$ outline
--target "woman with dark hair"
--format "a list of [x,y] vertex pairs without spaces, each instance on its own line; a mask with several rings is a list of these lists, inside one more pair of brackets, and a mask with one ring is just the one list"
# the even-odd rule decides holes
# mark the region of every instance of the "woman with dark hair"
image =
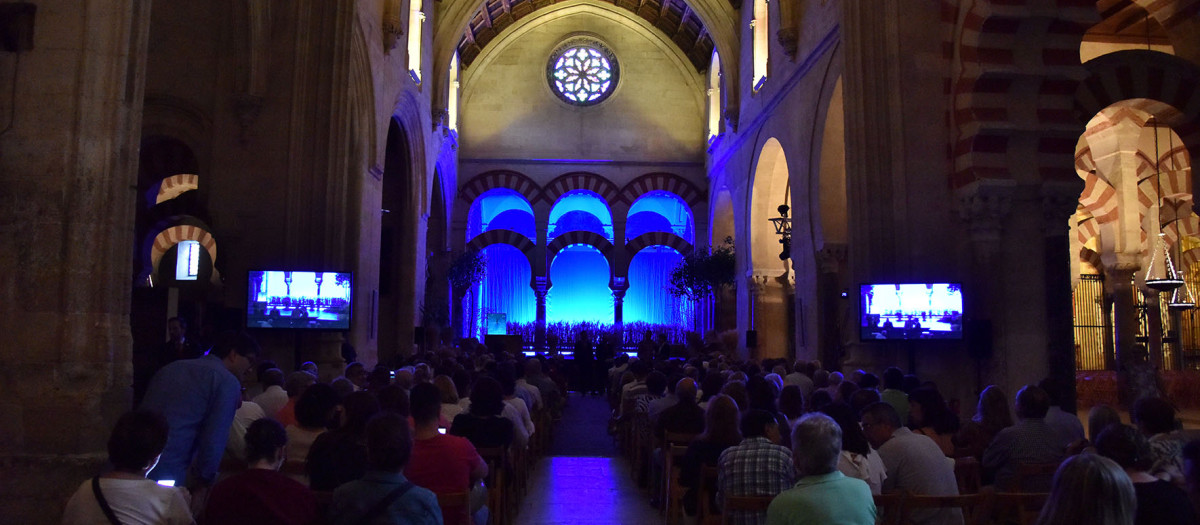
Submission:
[[452,423],[449,433],[467,438],[478,448],[506,447],[513,443],[514,431],[512,421],[500,415],[505,407],[502,387],[496,379],[484,375],[478,379],[474,385],[470,397],[471,404],[468,411],[457,416]]
[[984,451],[990,443],[993,437],[1001,430],[1014,424],[1012,416],[1008,403],[1008,397],[997,385],[990,385],[981,392],[975,414],[971,420],[962,425],[953,440],[956,456],[971,456],[981,460]]
[[842,430],[843,436],[842,450],[838,463],[838,470],[847,476],[860,479],[867,483],[872,494],[880,494],[883,482],[886,478],[886,469],[881,458],[876,450],[872,449],[859,423],[859,419],[849,405],[844,402],[839,401],[827,405],[820,410],[836,422]]
[[1194,525],[1198,522],[1186,492],[1174,484],[1151,475],[1149,471],[1152,464],[1150,447],[1146,439],[1138,430],[1126,425],[1118,424],[1107,427],[1094,441],[1097,453],[1114,461],[1123,468],[1133,484],[1137,500],[1134,524],[1139,525]]
[[396,413],[384,412],[372,418],[366,426],[369,470],[362,479],[345,483],[334,491],[329,513],[329,522],[335,525],[345,525],[369,523],[382,523],[416,525],[442,525],[443,519],[436,495],[430,490],[416,486],[404,476],[404,470],[412,456],[413,436],[408,420]]
[[282,425],[272,419],[260,419],[251,424],[245,437],[248,469],[218,483],[212,490],[203,517],[203,523],[215,525],[251,525],[267,523],[286,525],[305,525],[313,523],[318,518],[316,501],[309,488],[277,471],[287,458],[286,453],[287,434]]
[[1129,478],[1116,462],[1096,454],[1085,453],[1067,458],[1054,475],[1052,488],[1048,499],[1034,525],[1133,525],[1136,503],[1135,491]]
[[928,436],[935,441],[946,456],[953,457],[955,453],[953,439],[960,426],[958,417],[953,414],[939,392],[935,389],[919,388],[909,393],[909,427],[912,432]]
[[781,392],[778,401],[778,407],[780,412],[786,417],[789,428],[795,424],[805,412],[804,407],[804,396],[799,386],[795,385],[786,385]]
[[296,414],[297,424],[286,426],[287,438],[287,456],[290,461],[303,463],[307,458],[309,450],[316,438],[330,428],[336,428],[340,403],[340,399],[332,386],[324,383],[317,383],[304,390],[296,404]]
[[367,469],[366,458],[366,442],[365,427],[370,418],[381,411],[379,403],[374,394],[364,391],[348,394],[343,401],[343,408],[340,425],[336,429],[320,434],[313,443],[307,456],[306,469],[312,490],[331,491],[343,483],[361,478]]
[[141,410],[127,413],[121,416],[113,430],[107,445],[112,470],[84,482],[68,501],[63,516],[62,524],[106,524],[112,522],[105,516],[109,512],[124,525],[194,524],[185,491],[179,488],[164,486],[146,478],[146,474],[156,465],[167,441],[168,425],[162,417],[153,412]]
[[[716,466],[722,452],[729,447],[738,445],[742,439],[739,423],[740,419],[740,410],[732,398],[723,394],[718,394],[711,399],[705,413],[705,431],[690,443],[686,452],[679,462],[681,468],[680,477],[680,485],[688,489],[683,500],[685,511],[690,515],[695,515],[698,507],[698,489],[695,485],[700,476],[702,466]],[[707,487],[714,500],[710,504],[715,505],[716,486]]]
[[705,375],[700,384],[701,394],[699,406],[706,409],[711,398],[719,394],[724,386],[724,379],[721,374],[711,371]]

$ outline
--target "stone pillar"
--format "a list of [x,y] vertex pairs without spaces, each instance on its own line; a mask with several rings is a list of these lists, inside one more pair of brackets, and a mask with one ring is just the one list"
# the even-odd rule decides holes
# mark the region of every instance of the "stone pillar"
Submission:
[[614,303],[614,323],[619,331],[623,328],[623,300],[628,288],[628,284],[623,287],[613,287],[612,292]]
[[[1131,359],[1137,328],[1137,315],[1133,293],[1133,284],[1134,274],[1137,270],[1137,265],[1112,265],[1105,268],[1105,290],[1113,296],[1113,326],[1116,368],[1118,372],[1118,380],[1121,385],[1125,383],[1123,373]],[[1122,386],[1120,389],[1123,398],[1126,389]]]
[[1069,220],[1077,208],[1081,181],[1057,183],[1046,182],[1041,189],[1043,215],[1044,255],[1044,279],[1046,323],[1047,364],[1049,375],[1063,386],[1061,405],[1069,414],[1076,411],[1076,360],[1074,340],[1074,328],[1071,266],[1068,262],[1070,257]]
[[[1002,292],[999,288],[1000,282],[996,277],[1002,271],[999,264],[1004,226],[1011,213],[1016,184],[1013,180],[982,179],[956,190],[958,214],[967,228],[974,268],[969,274],[972,281],[965,283],[975,296],[964,305],[964,318],[977,322],[965,325],[963,330],[980,329],[990,323],[994,326],[1004,326],[1004,308],[1000,307]],[[984,342],[975,340],[972,334],[964,333],[969,345],[977,345],[966,349],[981,365],[976,367],[977,371],[981,369],[983,360],[988,360],[993,382],[1006,385],[1008,377],[1008,352],[995,353],[986,351],[988,343],[995,349],[995,338],[1002,330],[992,331],[992,341]],[[982,389],[982,378],[977,375],[975,389]]]
[[546,337],[546,323],[547,319],[546,298],[550,285],[549,281],[544,277],[534,277],[534,288],[533,286],[536,302],[536,316],[535,339],[534,346],[536,352],[545,349]]
[[790,279],[790,274],[776,275],[756,272],[747,277],[750,288],[751,308],[751,328],[757,332],[757,348],[750,352],[750,357],[760,359],[789,357],[789,341],[793,340],[794,323],[791,319],[788,306]]
[[[855,332],[858,323],[850,317],[850,299],[841,297],[841,273],[845,265],[847,245],[838,243],[826,243],[824,248],[815,255],[819,273],[817,280],[818,349],[815,356],[796,356],[809,359],[815,357],[825,363],[834,363],[847,360],[846,352],[850,342],[857,340]],[[857,298],[857,290],[853,294]]]
[[0,361],[0,499],[0,522],[29,524],[58,523],[64,503],[82,480],[98,472],[104,459],[105,444],[115,419],[131,405],[132,363],[130,313],[136,175],[143,106],[149,3],[126,0],[85,4],[61,1],[38,2],[33,48],[19,53],[0,52],[0,70],[18,75],[11,103],[5,94],[5,121],[13,119],[0,137],[0,269]]

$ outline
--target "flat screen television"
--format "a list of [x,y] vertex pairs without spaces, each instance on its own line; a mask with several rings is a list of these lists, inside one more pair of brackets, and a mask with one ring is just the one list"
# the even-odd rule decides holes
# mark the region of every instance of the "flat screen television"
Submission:
[[957,283],[890,283],[886,284],[861,284],[860,289],[860,338],[865,341],[902,340],[963,340],[963,298],[961,285]]
[[246,318],[248,328],[328,330],[348,330],[350,326],[353,283],[352,274],[348,272],[326,272],[267,270],[251,270],[248,276],[248,301]]

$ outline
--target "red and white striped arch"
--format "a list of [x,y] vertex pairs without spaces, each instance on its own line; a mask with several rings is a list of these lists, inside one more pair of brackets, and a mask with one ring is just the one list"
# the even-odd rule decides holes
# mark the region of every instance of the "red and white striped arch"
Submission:
[[[161,230],[154,236],[147,254],[149,261],[150,275],[157,275],[161,260],[167,251],[182,241],[196,241],[205,249],[214,265],[217,258],[217,247],[215,239],[204,226],[193,224],[181,224],[167,227]],[[218,284],[220,280],[219,272],[213,267],[211,281]]]
[[535,264],[535,255],[536,251],[534,243],[526,236],[518,232],[505,229],[492,229],[475,236],[465,247],[470,250],[482,251],[489,246],[497,244],[504,244],[512,246],[521,252],[529,263],[531,271],[535,275],[539,268]]
[[198,189],[198,182],[199,176],[195,174],[177,174],[164,178],[147,196],[151,206],[173,199],[186,192]]
[[626,184],[622,189],[617,201],[630,206],[641,196],[652,191],[664,191],[669,192],[679,197],[693,209],[706,204],[706,196],[702,191],[689,181],[677,175],[659,172],[643,175]]
[[599,175],[588,172],[573,172],[558,177],[547,184],[543,190],[543,199],[552,204],[568,192],[579,190],[587,190],[595,193],[602,197],[607,205],[611,208],[613,204],[619,201],[620,191],[614,183]]
[[489,191],[496,189],[510,189],[522,195],[532,204],[542,198],[541,188],[532,179],[521,173],[509,170],[494,170],[477,175],[459,187],[458,198],[465,203],[467,209],[478,198]]

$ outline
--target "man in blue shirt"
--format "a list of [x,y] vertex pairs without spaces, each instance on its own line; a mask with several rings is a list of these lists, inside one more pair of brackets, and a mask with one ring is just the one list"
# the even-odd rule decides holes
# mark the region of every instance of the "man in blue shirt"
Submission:
[[195,499],[201,497],[216,477],[234,415],[241,402],[241,378],[252,365],[259,352],[257,345],[248,335],[230,332],[221,334],[207,355],[198,358],[176,361],[164,367],[151,379],[141,408],[155,411],[166,419],[170,428],[167,443],[157,466],[147,477],[157,480],[172,480],[182,484],[186,479]]

